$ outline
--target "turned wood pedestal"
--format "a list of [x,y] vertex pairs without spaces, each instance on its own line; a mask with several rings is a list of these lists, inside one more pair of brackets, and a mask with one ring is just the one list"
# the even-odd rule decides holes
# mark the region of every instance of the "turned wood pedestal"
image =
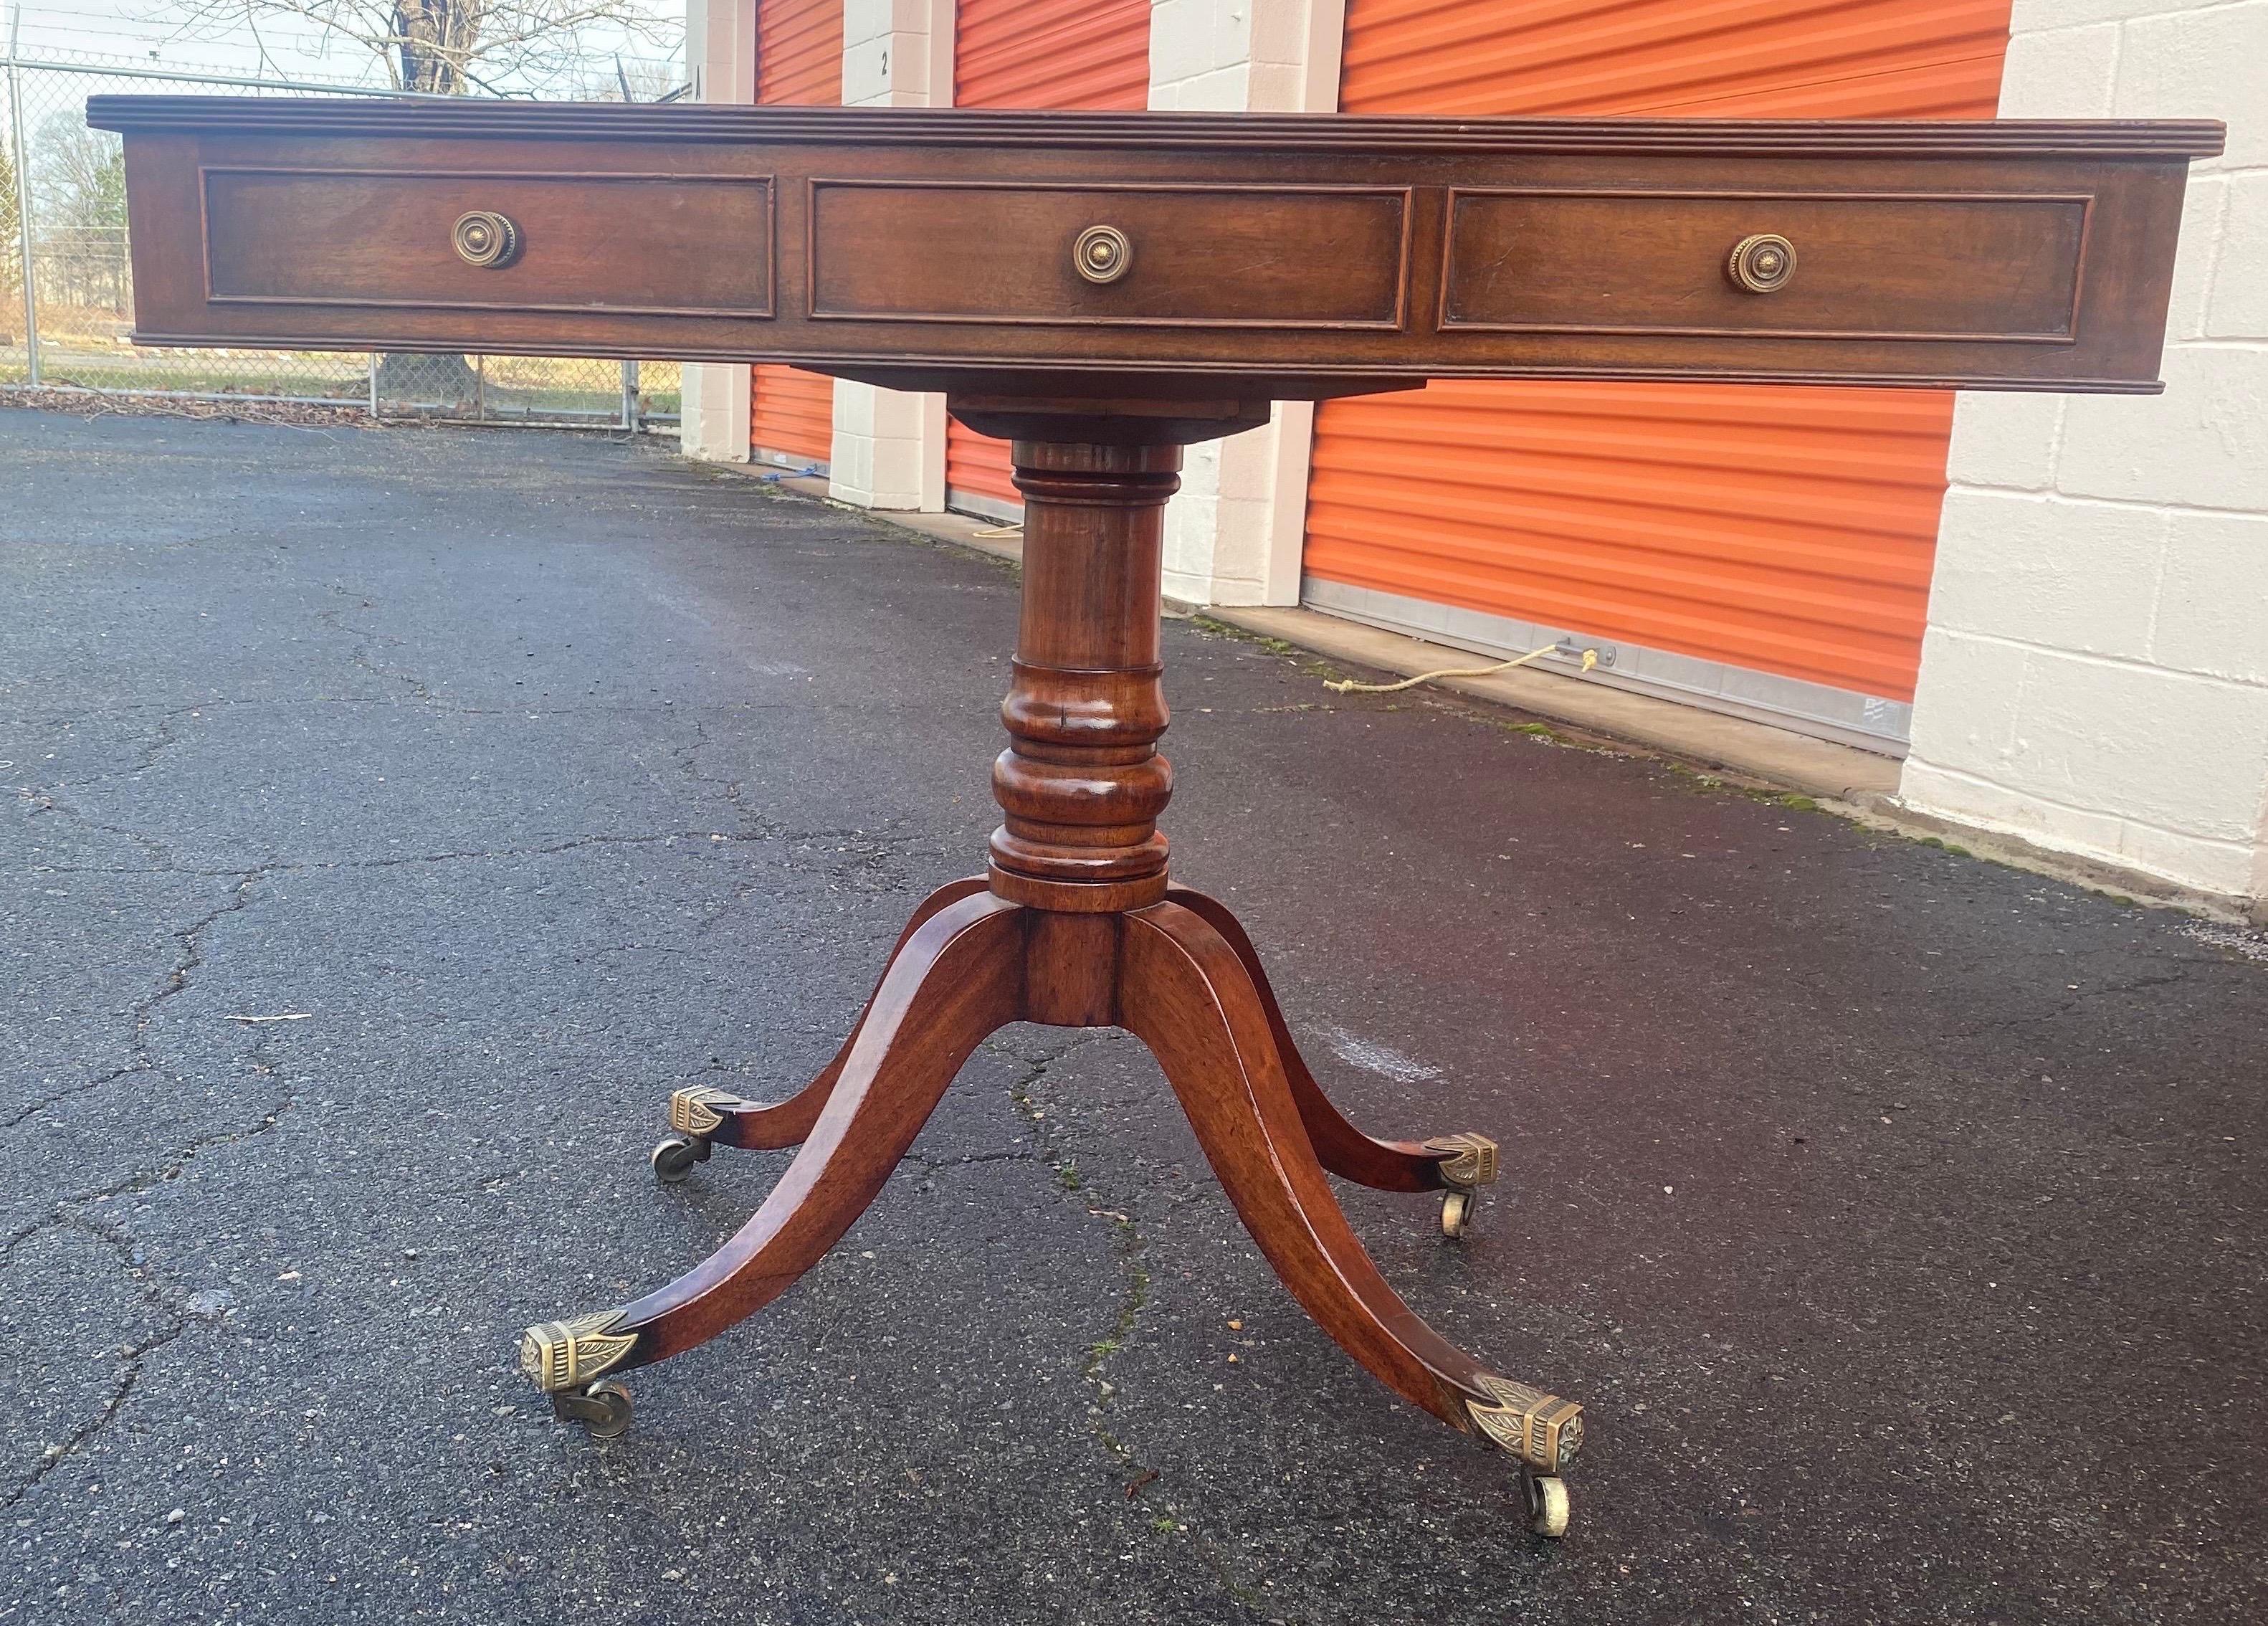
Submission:
[[990,1033],[1011,1022],[1129,1030],[1155,1054],[1241,1219],[1295,1299],[1350,1355],[1408,1401],[1513,1453],[1538,1530],[1555,1535],[1565,1527],[1566,1497],[1557,1475],[1581,1444],[1580,1407],[1489,1369],[1432,1331],[1396,1297],[1362,1248],[1331,1194],[1325,1171],[1381,1190],[1444,1193],[1443,1230],[1461,1233],[1476,1188],[1496,1176],[1496,1144],[1469,1132],[1412,1143],[1371,1138],[1337,1112],[1300,1061],[1250,941],[1223,904],[1169,882],[1167,841],[1156,827],[1171,793],[1159,630],[1162,508],[1177,486],[1182,445],[1264,422],[1266,403],[1121,404],[1122,410],[956,399],[953,408],[975,428],[1012,438],[1016,482],[1027,501],[1022,603],[1012,684],[1001,710],[1010,741],[992,767],[993,792],[1003,811],[985,874],[941,888],[917,909],[843,1049],[810,1085],[785,1101],[760,1105],[706,1087],[677,1092],[655,1168],[678,1179],[718,1146],[800,1149],[756,1215],[716,1255],[632,1304],[528,1329],[521,1364],[561,1413],[610,1434],[628,1425],[628,1394],[612,1379],[711,1339],[782,1294],[835,1243],[880,1192],[965,1060]]

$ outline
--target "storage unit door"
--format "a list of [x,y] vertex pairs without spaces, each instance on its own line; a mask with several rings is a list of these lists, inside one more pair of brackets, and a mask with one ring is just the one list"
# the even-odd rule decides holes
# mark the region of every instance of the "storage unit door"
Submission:
[[[1071,110],[1143,110],[1147,107],[1150,0],[959,0],[955,17],[954,105],[960,107]],[[1020,497],[1011,482],[1007,443],[976,434],[948,420],[945,482],[950,507],[1004,515],[1020,507]]]
[[[841,106],[844,0],[758,0],[756,41],[756,101],[761,105]],[[759,460],[796,466],[826,465],[831,457],[833,379],[784,366],[759,364],[752,369],[751,442]]]
[[[1438,382],[1422,393],[1328,402],[1318,411],[1307,518],[1303,597],[1315,607],[1474,647],[1524,651],[1565,634],[1615,646],[1605,676],[1881,748],[1901,750],[1924,626],[1953,402],[1950,394],[1753,386]],[[2010,0],[1349,0],[1341,103],[1345,113],[1807,118],[1992,118],[1996,108]]]

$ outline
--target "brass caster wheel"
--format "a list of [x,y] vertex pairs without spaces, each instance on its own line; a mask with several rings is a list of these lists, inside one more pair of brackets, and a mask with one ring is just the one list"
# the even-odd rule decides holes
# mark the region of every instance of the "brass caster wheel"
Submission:
[[632,1414],[631,1398],[626,1387],[617,1381],[608,1380],[596,1382],[581,1390],[556,1393],[551,1398],[555,1416],[561,1420],[580,1423],[594,1438],[617,1438],[630,1428]]
[[1465,1234],[1477,1201],[1478,1192],[1469,1188],[1451,1188],[1443,1192],[1440,1211],[1441,1228],[1445,1237],[1459,1240]]
[[677,1183],[686,1179],[696,1164],[707,1161],[711,1157],[711,1144],[706,1137],[692,1137],[673,1134],[660,1141],[651,1154],[650,1161],[656,1177],[664,1183]]
[[1570,1500],[1564,1480],[1557,1476],[1523,1474],[1523,1480],[1529,1512],[1529,1527],[1535,1534],[1553,1540],[1563,1536],[1568,1528],[1571,1513]]

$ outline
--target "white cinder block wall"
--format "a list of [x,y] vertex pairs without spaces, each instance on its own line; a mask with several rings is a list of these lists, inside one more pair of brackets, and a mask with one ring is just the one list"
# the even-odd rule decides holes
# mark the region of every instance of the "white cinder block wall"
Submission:
[[2268,0],[2016,0],[2000,109],[2003,117],[2220,117],[2229,124],[2228,154],[2193,170],[2175,283],[2161,397],[1964,395],[1959,405],[1903,800],[1916,810],[2141,872],[2268,915]]
[[[945,416],[943,395],[898,392],[839,379],[834,386],[829,494],[838,500],[879,510],[942,511],[945,501]],[[846,0],[844,7],[843,103],[850,107],[949,107],[953,97],[954,0]]]
[[[755,0],[687,0],[686,59],[693,100],[718,104],[746,104],[754,101]],[[710,460],[747,462],[750,458],[750,372],[744,364],[686,364],[682,369],[681,403],[681,450],[685,456]]]
[[[1297,604],[1314,408],[1307,402],[1278,403],[1270,425],[1227,439],[1188,448],[1180,493],[1167,510],[1164,585],[1167,596],[1191,603],[1241,606]],[[1344,18],[1344,0],[1153,0],[1151,20],[1149,107],[1155,111],[1335,112]]]

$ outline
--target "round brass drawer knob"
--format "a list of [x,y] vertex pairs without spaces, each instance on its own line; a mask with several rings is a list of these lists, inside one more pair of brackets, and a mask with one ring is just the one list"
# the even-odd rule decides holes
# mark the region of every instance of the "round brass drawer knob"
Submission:
[[1778,234],[1763,233],[1746,237],[1734,247],[1727,264],[1727,274],[1736,286],[1749,293],[1763,294],[1777,291],[1789,281],[1796,266],[1796,254],[1790,241]]
[[522,242],[518,226],[507,217],[490,210],[475,210],[460,217],[453,227],[452,240],[457,254],[469,264],[481,268],[500,268],[512,262],[517,256]]
[[1087,281],[1099,285],[1110,283],[1123,276],[1131,266],[1132,245],[1125,233],[1115,226],[1098,224],[1088,227],[1079,234],[1073,246],[1073,266],[1079,275]]

